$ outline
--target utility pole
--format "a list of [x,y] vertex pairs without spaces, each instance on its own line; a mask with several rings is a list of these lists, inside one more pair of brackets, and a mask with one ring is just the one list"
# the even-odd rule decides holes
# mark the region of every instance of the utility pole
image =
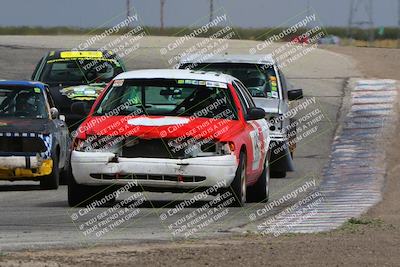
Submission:
[[214,15],[214,2],[213,0],[209,0],[210,2],[210,15],[209,22],[212,22]]
[[[131,15],[131,4],[130,0],[126,0],[126,18],[128,22],[129,20],[129,19]],[[130,26],[130,23],[129,24]]]
[[[353,29],[354,27],[361,28],[365,26],[368,28],[368,40],[370,44],[371,45],[374,40],[374,32],[373,11],[373,7],[372,0],[351,0],[350,5],[350,12],[348,26],[348,38],[351,39],[353,38]],[[364,17],[359,19],[355,17],[360,13],[359,9],[363,7],[364,9]]]
[[[310,0],[307,0],[307,8],[306,6],[307,10],[307,16],[310,17],[311,15],[311,9]],[[312,28],[311,24],[308,28]]]
[[164,28],[164,11],[165,1],[167,0],[160,0],[160,30],[162,31]]

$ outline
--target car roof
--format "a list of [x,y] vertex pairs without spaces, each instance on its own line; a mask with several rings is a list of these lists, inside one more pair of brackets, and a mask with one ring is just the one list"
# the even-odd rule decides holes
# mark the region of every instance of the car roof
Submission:
[[211,55],[197,54],[191,54],[186,57],[181,58],[180,62],[181,64],[194,63],[238,63],[238,64],[242,63],[247,64],[245,63],[254,64],[276,64],[272,54],[257,54],[253,55],[249,54],[233,54],[215,55],[209,54]]
[[40,82],[33,81],[15,80],[0,80],[0,86],[24,86],[35,87],[43,89],[45,88],[45,84]]
[[126,72],[120,74],[113,79],[185,79],[202,80],[218,82],[226,83],[230,83],[238,79],[232,76],[225,74],[214,72],[196,71],[184,69],[148,69],[144,70],[138,70]]

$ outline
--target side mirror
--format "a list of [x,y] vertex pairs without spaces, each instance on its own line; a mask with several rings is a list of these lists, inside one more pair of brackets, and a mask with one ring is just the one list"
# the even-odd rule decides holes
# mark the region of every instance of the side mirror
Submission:
[[83,101],[79,101],[72,104],[71,108],[71,112],[74,114],[79,115],[88,115],[89,113],[89,107],[87,103]]
[[247,121],[263,119],[265,118],[266,114],[265,110],[261,108],[255,107],[248,109],[248,114],[247,112],[246,119]]
[[303,98],[303,90],[301,89],[295,89],[291,90],[288,90],[288,99],[291,101],[298,100]]
[[51,118],[53,119],[57,119],[59,116],[59,112],[57,108],[53,107],[50,109]]

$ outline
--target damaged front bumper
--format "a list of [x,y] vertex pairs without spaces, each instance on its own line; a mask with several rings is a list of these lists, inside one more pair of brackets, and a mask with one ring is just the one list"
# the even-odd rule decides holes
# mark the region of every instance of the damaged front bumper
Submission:
[[51,174],[53,165],[52,159],[43,159],[38,156],[0,156],[0,180],[21,180],[38,177],[45,176]]
[[192,189],[199,187],[211,187],[223,183],[224,187],[228,187],[234,179],[238,164],[235,155],[229,155],[191,158],[185,159],[151,158],[118,158],[116,161],[114,153],[102,152],[85,152],[73,151],[71,159],[72,171],[75,180],[78,184],[93,185],[99,185],[116,184],[123,185],[133,181],[143,187]]

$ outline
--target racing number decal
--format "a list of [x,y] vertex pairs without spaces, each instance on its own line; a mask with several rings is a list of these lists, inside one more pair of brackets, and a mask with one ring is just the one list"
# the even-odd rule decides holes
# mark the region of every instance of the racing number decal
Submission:
[[255,129],[250,132],[251,143],[252,141],[253,159],[252,170],[256,170],[259,166],[261,158],[261,146],[259,130],[258,124],[254,122],[250,122],[251,126]]
[[263,164],[262,159],[264,159],[264,155],[266,155],[269,144],[269,139],[268,141],[269,135],[265,133],[265,129],[268,129],[265,120],[262,120],[261,124],[259,121],[255,122],[250,122],[251,126],[255,129],[250,132],[250,136],[252,144],[253,152],[253,159],[252,170],[256,170],[261,167],[263,167],[259,164]]

